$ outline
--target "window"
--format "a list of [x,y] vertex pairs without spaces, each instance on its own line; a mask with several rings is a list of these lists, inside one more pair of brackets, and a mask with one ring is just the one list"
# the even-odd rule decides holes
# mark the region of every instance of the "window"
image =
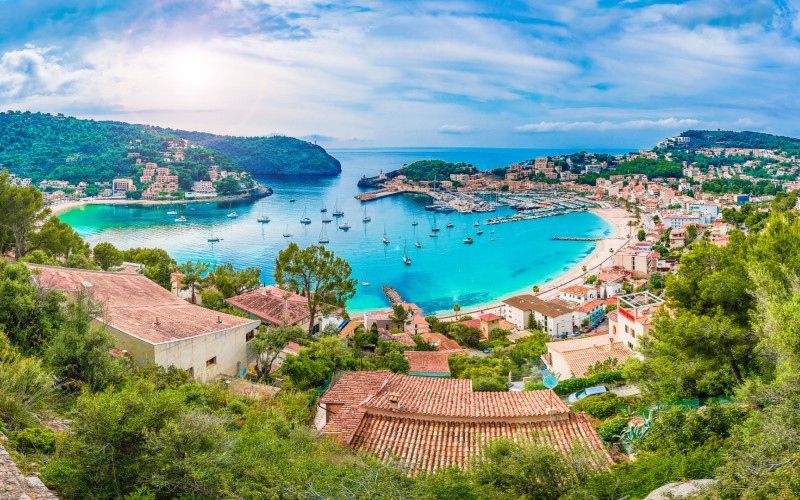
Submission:
[[632,350],[633,348],[633,346],[631,342],[629,342],[627,343],[629,348]]
[[255,330],[252,330],[246,334],[246,342],[252,341],[255,335]]
[[206,367],[210,367],[216,365],[217,361],[217,360],[216,356],[206,361]]

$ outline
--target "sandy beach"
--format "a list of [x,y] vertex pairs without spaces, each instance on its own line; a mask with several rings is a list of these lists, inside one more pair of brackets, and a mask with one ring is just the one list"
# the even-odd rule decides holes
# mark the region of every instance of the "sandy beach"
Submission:
[[[570,269],[551,280],[541,284],[533,283],[528,288],[516,291],[489,303],[481,304],[462,309],[457,316],[469,315],[474,316],[489,313],[497,313],[502,309],[502,305],[499,301],[506,297],[522,294],[531,294],[533,286],[539,286],[539,293],[535,295],[545,300],[553,298],[558,295],[558,290],[564,286],[581,283],[584,278],[596,273],[600,268],[608,264],[614,254],[621,248],[627,245],[634,236],[632,228],[628,226],[628,222],[634,220],[633,216],[623,208],[598,208],[590,211],[603,218],[612,225],[614,232],[612,236],[598,241],[594,251]],[[455,314],[450,313],[438,316],[443,320],[456,320]],[[586,271],[582,271],[585,265]],[[630,232],[631,237],[627,237]]]

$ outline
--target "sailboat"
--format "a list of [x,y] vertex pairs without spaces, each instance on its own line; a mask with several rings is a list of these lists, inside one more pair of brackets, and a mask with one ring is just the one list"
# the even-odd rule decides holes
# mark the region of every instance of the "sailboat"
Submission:
[[416,227],[414,227],[414,234],[416,242],[415,243],[416,248],[421,248],[422,245],[421,244],[418,240],[416,235],[417,231],[416,232]]
[[341,229],[345,231],[349,230],[351,227],[348,222],[344,222],[339,225],[339,229]]
[[473,223],[473,227],[477,227],[481,225],[480,224],[478,221],[476,221]]
[[300,220],[300,223],[303,224],[311,224],[311,219],[305,215],[305,210],[304,208],[303,216]]
[[433,233],[440,231],[440,228],[437,227],[436,222],[436,215],[434,212],[433,219],[433,226],[431,230]]
[[262,214],[262,215],[257,218],[257,221],[260,223],[266,223],[270,222],[270,218],[267,216]]
[[327,209],[324,203],[324,201],[320,210],[321,213],[326,213],[327,211]]
[[289,232],[288,229],[288,223],[286,226],[286,230],[283,235],[283,237],[288,238],[292,236]]
[[412,222],[412,226],[417,226],[419,224],[418,221],[415,220]]
[[447,228],[451,228],[455,226],[454,225],[452,222],[448,222],[446,225]]
[[236,218],[238,217],[238,213],[234,211],[228,214],[227,215],[228,218]]
[[206,240],[210,243],[216,243],[221,241],[222,240],[218,237],[214,236],[213,230],[213,226],[212,228],[210,237]]
[[320,236],[318,242],[321,244],[326,244],[330,242],[329,238],[327,237],[326,230],[326,226],[322,224],[322,228]]
[[367,215],[366,206],[365,204],[364,209],[364,215],[362,219],[363,224],[364,223],[367,223],[371,221],[371,217]]
[[342,217],[344,214],[344,212],[339,209],[338,206],[338,199],[335,203],[335,206],[333,214],[334,217]]
[[167,215],[176,215],[179,213],[176,211],[172,210],[167,212]]
[[364,281],[361,282],[361,286],[370,286],[370,282],[368,281],[366,275],[365,276]]
[[382,240],[385,245],[388,245],[390,242],[388,238],[387,239],[386,230],[384,226],[384,231]]
[[407,256],[406,251],[406,246],[404,242],[404,249],[403,260],[404,264],[408,266],[411,265],[411,259]]

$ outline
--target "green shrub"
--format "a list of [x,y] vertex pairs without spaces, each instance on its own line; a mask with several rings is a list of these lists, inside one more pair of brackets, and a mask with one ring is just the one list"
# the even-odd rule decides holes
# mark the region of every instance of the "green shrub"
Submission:
[[573,410],[578,411],[582,411],[595,418],[603,420],[608,418],[617,413],[617,407],[620,402],[620,398],[615,394],[611,392],[589,397],[577,402],[573,406]]
[[616,441],[617,437],[624,429],[628,423],[628,417],[621,415],[617,416],[607,420],[599,427],[597,431],[599,436],[606,442],[611,442]]
[[14,433],[13,440],[17,447],[24,452],[39,452],[48,454],[52,454],[55,450],[55,445],[56,437],[54,432],[48,429],[31,427]]
[[560,381],[554,391],[560,395],[567,395],[585,388],[597,385],[603,385],[612,384],[623,380],[622,374],[619,370],[612,372],[607,372],[599,373],[587,378],[573,378],[562,381]]
[[497,378],[483,377],[474,379],[473,384],[473,392],[501,392],[508,391],[508,386],[504,381]]

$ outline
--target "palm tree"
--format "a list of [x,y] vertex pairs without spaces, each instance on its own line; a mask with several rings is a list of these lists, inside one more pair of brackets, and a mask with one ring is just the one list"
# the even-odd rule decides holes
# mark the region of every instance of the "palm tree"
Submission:
[[456,315],[456,319],[458,319],[460,310],[461,310],[460,305],[456,303],[453,307],[453,311],[454,311]]
[[538,285],[534,285],[532,288],[532,292],[535,294],[537,294],[539,293],[540,289]]

